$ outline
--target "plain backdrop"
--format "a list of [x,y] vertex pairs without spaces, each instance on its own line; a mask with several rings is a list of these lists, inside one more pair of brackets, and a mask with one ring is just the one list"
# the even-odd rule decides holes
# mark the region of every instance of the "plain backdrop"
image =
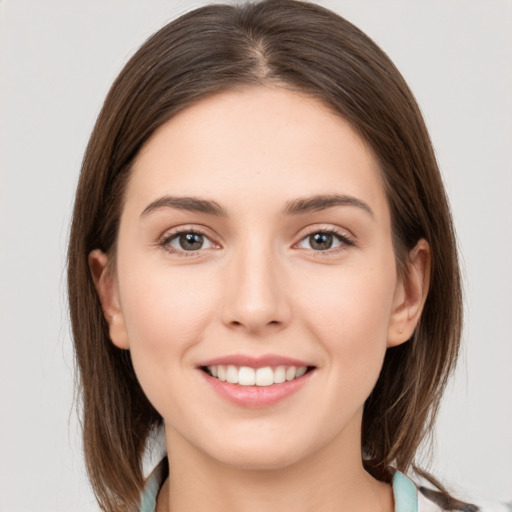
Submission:
[[[85,512],[97,510],[84,471],[77,417],[73,405],[73,362],[65,295],[65,251],[74,191],[85,146],[107,90],[129,56],[153,32],[171,19],[203,2],[152,0],[61,0],[0,0],[0,281],[1,291],[0,314],[0,512]],[[457,374],[449,387],[439,419],[432,468],[452,489],[466,489],[470,495],[499,500],[512,500],[512,155],[512,0],[444,0],[434,1],[332,0],[319,3],[333,9],[366,31],[393,59],[412,88],[423,111],[432,136],[452,204],[464,267],[466,302],[466,321],[463,352]]]

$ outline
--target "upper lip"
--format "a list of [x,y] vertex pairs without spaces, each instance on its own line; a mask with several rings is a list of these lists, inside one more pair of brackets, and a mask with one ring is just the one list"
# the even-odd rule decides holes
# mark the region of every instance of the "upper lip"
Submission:
[[293,358],[277,355],[252,356],[240,354],[234,354],[214,358],[203,362],[197,366],[202,367],[224,365],[231,365],[239,367],[244,366],[254,368],[286,366],[293,366],[297,367],[312,366],[310,363]]

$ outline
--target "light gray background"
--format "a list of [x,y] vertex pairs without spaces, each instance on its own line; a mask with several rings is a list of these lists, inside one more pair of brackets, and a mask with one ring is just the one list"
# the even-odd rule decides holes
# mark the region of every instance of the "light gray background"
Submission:
[[[74,190],[85,145],[109,85],[128,58],[151,33],[178,14],[205,2],[149,0],[106,0],[43,1],[0,0],[0,92],[1,96],[0,155],[0,342],[0,511],[83,512],[97,510],[84,473],[76,416],[73,409],[73,365],[65,296],[65,248]],[[391,55],[415,92],[430,128],[451,199],[463,257],[466,293],[465,347],[456,377],[449,389],[440,415],[433,469],[454,489],[466,489],[470,494],[495,499],[512,499],[512,200],[512,98],[512,4],[511,0],[391,1],[332,0],[322,2],[362,28]]]

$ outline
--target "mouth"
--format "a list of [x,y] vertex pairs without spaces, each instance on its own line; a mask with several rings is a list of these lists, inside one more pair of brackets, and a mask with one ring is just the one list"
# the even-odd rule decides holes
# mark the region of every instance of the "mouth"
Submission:
[[316,368],[313,366],[303,366],[285,365],[256,367],[247,366],[225,365],[219,364],[217,365],[209,365],[200,367],[203,372],[221,382],[225,382],[242,386],[246,386],[267,387],[297,380]]

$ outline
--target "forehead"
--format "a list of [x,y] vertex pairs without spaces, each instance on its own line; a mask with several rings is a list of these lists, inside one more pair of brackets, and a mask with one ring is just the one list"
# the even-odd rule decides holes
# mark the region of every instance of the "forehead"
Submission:
[[379,166],[370,149],[345,120],[332,112],[321,102],[305,95],[276,87],[256,87],[220,93],[202,100],[176,115],[159,128],[141,150],[135,161],[127,192],[127,205],[134,200],[141,203],[156,199],[154,195],[177,194],[208,196],[214,194],[216,200],[230,202],[238,199],[242,202],[257,196],[267,203],[291,200],[298,196],[334,193],[351,194],[373,204],[377,208],[387,208]]

